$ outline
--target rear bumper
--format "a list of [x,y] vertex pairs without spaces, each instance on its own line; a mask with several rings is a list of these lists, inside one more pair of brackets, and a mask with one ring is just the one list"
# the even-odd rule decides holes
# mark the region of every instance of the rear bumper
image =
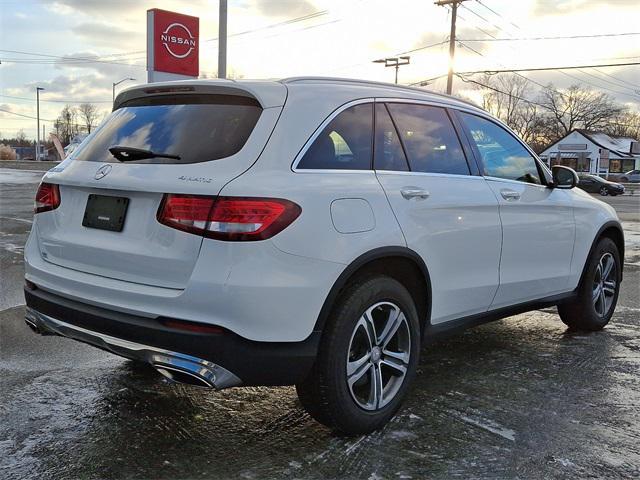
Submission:
[[87,343],[120,356],[150,363],[166,376],[179,381],[217,388],[224,388],[242,385],[248,386],[267,385],[291,385],[299,382],[307,375],[316,357],[321,332],[314,332],[303,342],[259,342],[248,340],[226,330],[221,333],[196,333],[169,327],[163,324],[162,318],[146,318],[105,309],[67,299],[40,289],[24,288],[27,307],[26,321],[37,333],[58,335]]

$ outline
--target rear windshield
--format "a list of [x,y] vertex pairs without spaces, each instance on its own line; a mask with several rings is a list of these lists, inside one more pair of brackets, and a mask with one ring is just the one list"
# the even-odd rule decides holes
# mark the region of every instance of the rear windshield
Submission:
[[175,95],[134,99],[127,102],[108,116],[103,123],[73,154],[73,160],[101,162],[119,162],[108,149],[115,146],[136,148],[180,157],[179,159],[157,157],[130,161],[126,163],[159,163],[184,164],[215,160],[231,156],[242,148],[255,126],[262,111],[257,101],[243,97],[223,95]]

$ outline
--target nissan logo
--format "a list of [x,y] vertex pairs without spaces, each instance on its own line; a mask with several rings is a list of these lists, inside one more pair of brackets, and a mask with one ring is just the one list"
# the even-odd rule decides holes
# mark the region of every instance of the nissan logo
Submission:
[[168,52],[173,56],[180,59],[189,56],[196,46],[196,41],[188,28],[180,23],[175,22],[170,24],[161,35],[161,39],[162,43]]
[[112,165],[108,164],[106,164],[102,166],[96,171],[94,177],[97,180],[103,179],[102,178],[109,174],[112,169]]

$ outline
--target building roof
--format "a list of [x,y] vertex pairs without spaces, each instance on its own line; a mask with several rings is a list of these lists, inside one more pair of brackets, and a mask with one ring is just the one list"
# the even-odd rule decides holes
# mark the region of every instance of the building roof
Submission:
[[638,140],[627,137],[621,137],[609,135],[603,132],[590,131],[585,129],[574,129],[566,135],[553,143],[543,150],[542,155],[551,155],[556,153],[551,151],[564,141],[568,137],[575,132],[581,135],[587,140],[602,149],[609,150],[612,155],[617,158],[635,158],[638,156],[630,153],[631,147],[631,143]]
[[602,132],[596,132],[583,129],[575,129],[580,133],[599,147],[613,152],[622,157],[627,157],[632,158],[635,156],[630,153],[631,149],[631,143],[638,141],[632,138],[612,136]]

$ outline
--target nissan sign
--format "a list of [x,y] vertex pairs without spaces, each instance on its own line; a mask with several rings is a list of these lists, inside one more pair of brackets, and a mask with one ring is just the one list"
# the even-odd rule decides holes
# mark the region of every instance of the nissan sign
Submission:
[[152,9],[147,11],[147,62],[148,78],[150,82],[186,78],[197,78],[199,74],[199,18],[159,9]]

